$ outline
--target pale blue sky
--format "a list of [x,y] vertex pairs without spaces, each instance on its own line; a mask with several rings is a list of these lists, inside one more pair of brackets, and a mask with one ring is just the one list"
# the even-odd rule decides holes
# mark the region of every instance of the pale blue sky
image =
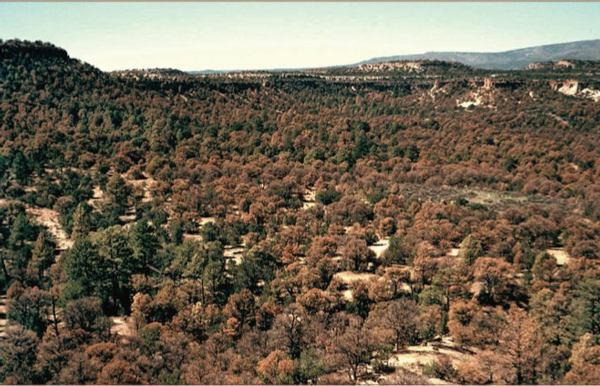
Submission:
[[325,3],[0,3],[0,40],[14,38],[49,41],[68,50],[69,54],[105,70],[136,68],[171,67],[184,70],[310,67],[351,63],[378,56],[418,53],[429,51],[498,51],[537,45],[600,38],[600,3]]

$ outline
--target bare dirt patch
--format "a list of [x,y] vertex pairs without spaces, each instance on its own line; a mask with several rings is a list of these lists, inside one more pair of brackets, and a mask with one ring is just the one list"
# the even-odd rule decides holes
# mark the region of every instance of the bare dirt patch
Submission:
[[358,282],[362,282],[374,280],[377,280],[380,276],[370,273],[358,273],[349,271],[340,272],[335,274],[333,279],[338,279],[346,284],[350,284]]
[[[443,358],[449,359],[454,366],[456,367],[462,363],[473,361],[475,355],[457,350],[452,341],[446,338],[442,342],[434,342],[418,346],[411,346],[391,356],[388,363],[392,366],[398,368],[402,368],[416,373],[421,374],[425,365]],[[435,378],[429,378],[428,381],[433,384],[450,384],[443,380]]]
[[303,204],[302,209],[305,210],[312,208],[316,206],[316,203],[314,202],[303,202]]
[[377,241],[377,242],[370,246],[368,248],[375,253],[376,257],[376,258],[380,258],[384,252],[388,249],[389,243],[389,238],[385,238],[383,239]]
[[57,243],[57,250],[66,250],[72,247],[73,243],[60,223],[59,218],[59,214],[57,211],[47,208],[26,208],[27,212],[35,217],[36,221],[41,225],[47,228],[49,232],[55,239]]
[[571,259],[571,256],[563,249],[565,248],[555,248],[551,249],[547,249],[545,252],[552,256],[556,259],[558,265],[563,265],[568,264]]
[[235,261],[235,264],[238,265],[242,263],[243,257],[244,248],[240,247],[226,246],[224,250],[224,256],[226,259]]
[[460,250],[459,248],[452,248],[448,251],[447,256],[450,257],[458,257]]
[[192,240],[197,242],[201,242],[203,239],[201,235],[197,234],[193,234],[185,233],[187,234],[183,234],[184,241],[185,240]]
[[[147,202],[151,202],[153,198],[152,189],[157,183],[153,178],[145,175],[145,178],[141,179],[137,179],[127,180],[128,183],[133,187],[137,197],[141,198],[141,202],[145,203]],[[127,178],[126,174],[121,176],[124,178]]]
[[[340,281],[348,287],[354,284],[359,282],[366,283],[384,280],[384,277],[376,274],[370,273],[360,273],[349,271],[342,271],[344,272],[339,272],[334,275],[333,279]],[[349,288],[341,292],[344,299],[348,301],[353,301],[353,296],[352,289]],[[404,292],[411,293],[411,289],[409,285],[405,283],[401,283],[401,288]]]
[[209,223],[215,223],[216,221],[216,217],[201,217],[198,223],[201,226],[203,226]]
[[134,222],[136,219],[136,215],[134,214],[127,214],[125,215],[119,216],[119,220],[123,222],[124,223]]
[[527,197],[525,196],[510,195],[502,192],[492,191],[474,189],[468,191],[469,195],[468,200],[472,203],[486,205],[498,205],[506,202],[517,203],[523,203],[527,201]]
[[343,299],[349,302],[352,302],[354,298],[353,297],[353,292],[351,289],[347,289],[347,290],[342,291],[342,295]]
[[99,210],[101,202],[104,200],[104,193],[100,187],[101,186],[94,186],[93,189],[93,196],[87,201],[88,205],[92,206],[95,209]]
[[130,321],[125,317],[111,317],[110,319],[111,323],[110,332],[119,336],[124,337],[128,337],[133,335],[132,326],[131,328]]
[[309,209],[315,206],[316,206],[316,193],[315,191],[310,189],[306,189],[302,197],[303,206],[302,209],[304,210]]
[[510,192],[475,188],[460,188],[447,185],[437,186],[427,186],[410,183],[404,183],[399,185],[400,191],[407,199],[416,198],[421,201],[448,202],[455,201],[459,199],[465,199],[472,204],[479,204],[484,205],[492,210],[502,211],[511,206],[516,206],[531,203],[545,204],[562,206],[566,209],[572,209],[577,206],[565,199],[540,195],[527,195],[514,192]]

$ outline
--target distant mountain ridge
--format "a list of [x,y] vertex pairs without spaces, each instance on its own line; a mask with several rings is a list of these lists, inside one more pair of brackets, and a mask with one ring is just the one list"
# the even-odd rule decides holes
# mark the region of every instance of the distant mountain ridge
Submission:
[[534,62],[558,61],[564,59],[593,60],[600,60],[600,39],[566,43],[537,46],[500,52],[429,52],[421,54],[407,55],[400,55],[384,57],[379,57],[360,62],[355,64],[356,66],[360,65],[405,60],[437,60],[457,62],[478,68],[487,69],[514,70],[523,68]]
[[[218,70],[183,71],[176,69],[136,69],[112,71],[115,75],[141,75],[145,73],[145,77],[168,76],[181,76],[185,74],[200,75],[220,75],[229,73],[254,72],[274,73],[283,72],[362,71],[377,70],[379,64],[406,61],[429,61],[429,67],[444,65],[436,62],[444,62],[465,65],[474,69],[493,70],[514,70],[556,67],[561,67],[561,61],[571,62],[579,66],[584,65],[576,61],[600,61],[600,39],[537,46],[500,52],[428,52],[421,54],[401,55],[378,57],[352,64],[307,68],[290,68]],[[25,41],[16,39],[4,41],[0,38],[0,59],[13,57],[17,55],[24,54],[34,57],[49,57],[57,59],[71,59],[67,51],[50,43]],[[401,64],[397,63],[388,65],[388,70],[394,67],[410,66],[410,63]]]

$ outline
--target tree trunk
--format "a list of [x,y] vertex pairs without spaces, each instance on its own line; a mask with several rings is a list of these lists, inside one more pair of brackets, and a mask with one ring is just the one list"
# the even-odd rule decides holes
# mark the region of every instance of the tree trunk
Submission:
[[53,321],[53,326],[57,337],[59,337],[60,336],[58,326],[58,322],[56,310],[56,299],[54,295],[51,295],[51,302]]
[[5,281],[8,283],[10,279],[10,275],[8,273],[5,262],[3,255],[0,259],[0,261],[5,278]]

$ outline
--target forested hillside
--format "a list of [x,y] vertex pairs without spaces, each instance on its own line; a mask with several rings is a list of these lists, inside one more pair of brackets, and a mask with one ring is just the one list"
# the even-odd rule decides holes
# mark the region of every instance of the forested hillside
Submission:
[[535,64],[522,71],[492,72],[440,61],[395,62],[299,72],[245,72],[216,75],[192,75],[174,70],[138,70],[104,73],[49,44],[9,41],[0,44],[0,287],[0,379],[6,383],[176,384],[181,383],[357,383],[402,384],[451,383],[511,384],[600,383],[600,88],[600,62],[568,61]]

